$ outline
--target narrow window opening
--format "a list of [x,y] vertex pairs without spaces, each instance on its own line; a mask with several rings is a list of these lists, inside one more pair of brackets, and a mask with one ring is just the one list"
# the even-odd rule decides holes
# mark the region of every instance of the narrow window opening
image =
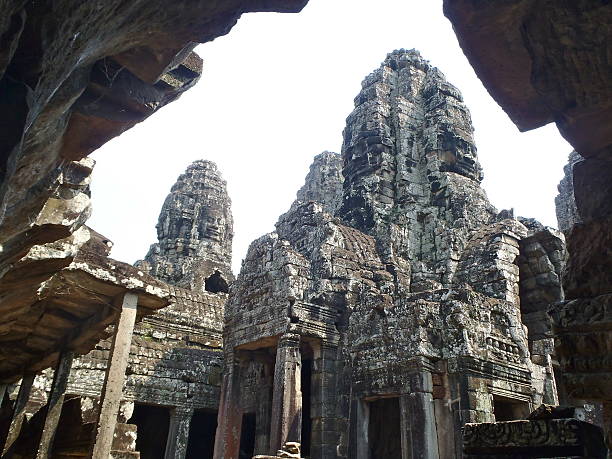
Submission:
[[229,293],[229,287],[227,281],[224,279],[219,271],[215,271],[212,275],[205,279],[205,290],[212,293]]
[[522,419],[526,419],[526,417],[529,413],[529,406],[526,402],[501,396],[495,395],[493,397],[493,404],[494,414],[496,422],[517,420]]

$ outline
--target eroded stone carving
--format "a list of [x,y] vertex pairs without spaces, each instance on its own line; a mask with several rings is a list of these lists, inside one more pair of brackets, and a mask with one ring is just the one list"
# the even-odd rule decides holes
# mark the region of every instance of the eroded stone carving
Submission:
[[[179,177],[161,211],[158,228],[160,242],[152,247],[145,261],[137,263],[142,271],[129,267],[145,279],[150,279],[145,270],[162,280],[176,284],[168,285],[158,281],[166,295],[169,306],[135,326],[129,354],[122,406],[127,413],[115,432],[116,437],[121,437],[126,429],[134,434],[138,424],[143,446],[154,441],[161,445],[166,444],[167,457],[185,457],[189,442],[189,426],[195,410],[207,409],[212,413],[218,408],[223,361],[222,344],[223,310],[228,296],[226,283],[223,289],[210,289],[211,277],[218,283],[232,280],[230,268],[232,235],[232,222],[230,204],[223,181],[214,163],[207,161],[196,161]],[[96,404],[102,390],[111,346],[111,340],[101,340],[91,352],[74,360],[67,386],[67,393],[89,398]],[[146,408],[152,405],[164,408],[170,419],[168,438],[150,439]],[[45,403],[52,379],[52,372],[47,372],[36,379],[37,395],[30,403],[29,411],[33,412]],[[85,448],[77,440],[92,433],[84,426],[70,426],[76,439],[72,443],[64,428],[60,433],[63,437],[61,448]],[[207,431],[199,432],[203,437],[215,435],[211,424]],[[53,246],[58,254],[71,253],[57,244]],[[194,289],[181,288],[174,285],[185,285]],[[73,237],[86,230],[83,226]],[[153,418],[162,423],[163,418]],[[217,415],[209,414],[211,420]]]
[[146,272],[168,283],[198,292],[207,291],[229,293],[229,284],[233,279],[231,268],[231,261],[233,230],[233,221],[231,213],[231,202],[227,193],[225,181],[221,177],[215,164],[209,161],[196,161],[190,165],[173,186],[161,210],[157,224],[158,242],[152,245],[144,260],[139,261],[135,264]]
[[[415,457],[450,457],[462,449],[458,430],[463,423],[489,421],[505,415],[524,416],[534,404],[556,397],[551,358],[552,346],[543,346],[521,321],[521,292],[531,292],[531,308],[540,311],[549,297],[554,301],[560,297],[559,277],[564,258],[563,236],[529,219],[515,219],[510,211],[496,212],[480,186],[482,171],[477,159],[470,117],[458,90],[415,51],[399,50],[389,54],[379,69],[365,79],[345,128],[342,152],[344,181],[340,207],[328,204],[329,193],[320,191],[319,177],[326,175],[330,163],[316,158],[304,186],[290,210],[279,218],[275,232],[252,242],[226,307],[224,338],[226,356],[239,356],[226,370],[229,375],[243,370],[254,376],[248,380],[232,379],[231,392],[224,392],[222,406],[264,416],[256,430],[255,454],[276,454],[277,446],[288,441],[301,442],[302,454],[311,457],[367,457],[383,439],[378,431],[364,432],[370,419],[375,419],[378,399],[394,399],[385,409],[399,411],[384,418],[397,420],[397,437],[411,433],[400,442]],[[247,396],[257,387],[271,387],[274,400],[301,400],[310,406],[308,413],[292,410],[271,412],[283,418],[270,420],[270,399]],[[219,424],[217,458],[236,456],[236,419],[227,417]],[[286,365],[286,336],[298,336],[292,349],[299,350],[301,364]],[[546,281],[521,290],[519,271],[528,269],[536,280],[540,274]],[[282,381],[278,380],[279,364],[285,368]],[[436,429],[446,429],[447,435],[437,435]],[[543,355],[534,359],[532,347]]]
[[469,424],[464,425],[464,450],[466,458],[475,458],[486,457],[490,458],[519,457],[576,457],[603,458],[607,457],[607,449],[604,444],[600,429],[594,425],[572,418],[562,418],[560,419],[523,420],[497,423]]

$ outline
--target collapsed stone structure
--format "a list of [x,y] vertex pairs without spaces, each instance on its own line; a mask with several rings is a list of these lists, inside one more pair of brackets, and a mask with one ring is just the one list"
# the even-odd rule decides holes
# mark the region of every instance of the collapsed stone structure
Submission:
[[289,444],[301,443],[303,456],[315,458],[348,457],[453,457],[461,454],[460,428],[464,423],[521,418],[542,402],[557,403],[549,321],[541,321],[550,302],[562,299],[560,274],[565,255],[563,235],[532,220],[514,218],[509,211],[496,212],[480,187],[482,172],[477,159],[470,116],[458,90],[414,50],[391,52],[380,68],[365,79],[345,128],[342,156],[326,153],[316,158],[305,185],[289,212],[280,217],[275,232],[252,242],[226,306],[224,333],[225,367],[214,458],[237,458],[246,449],[249,454],[272,455]]

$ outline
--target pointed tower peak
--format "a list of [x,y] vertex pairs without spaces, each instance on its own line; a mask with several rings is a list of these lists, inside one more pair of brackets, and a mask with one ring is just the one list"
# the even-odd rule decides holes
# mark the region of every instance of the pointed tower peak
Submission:
[[166,199],[160,213],[157,225],[158,242],[152,245],[144,261],[138,263],[139,267],[154,276],[168,283],[198,291],[209,290],[213,278],[215,285],[225,285],[233,279],[231,271],[231,262],[233,231],[233,221],[231,211],[231,202],[227,193],[226,182],[222,178],[215,163],[207,160],[197,160],[190,164],[183,174],[179,176]]

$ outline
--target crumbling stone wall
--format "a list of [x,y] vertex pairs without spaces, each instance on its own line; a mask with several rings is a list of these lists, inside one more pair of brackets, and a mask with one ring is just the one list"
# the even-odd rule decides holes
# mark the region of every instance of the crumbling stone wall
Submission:
[[[152,317],[145,319],[135,327],[128,365],[124,395],[124,399],[142,403],[170,407],[184,407],[217,409],[222,361],[222,340],[221,333],[223,309],[227,294],[197,294],[183,289],[173,288],[171,305]],[[100,394],[111,342],[104,339],[87,355],[74,360],[67,393],[96,397]]]

